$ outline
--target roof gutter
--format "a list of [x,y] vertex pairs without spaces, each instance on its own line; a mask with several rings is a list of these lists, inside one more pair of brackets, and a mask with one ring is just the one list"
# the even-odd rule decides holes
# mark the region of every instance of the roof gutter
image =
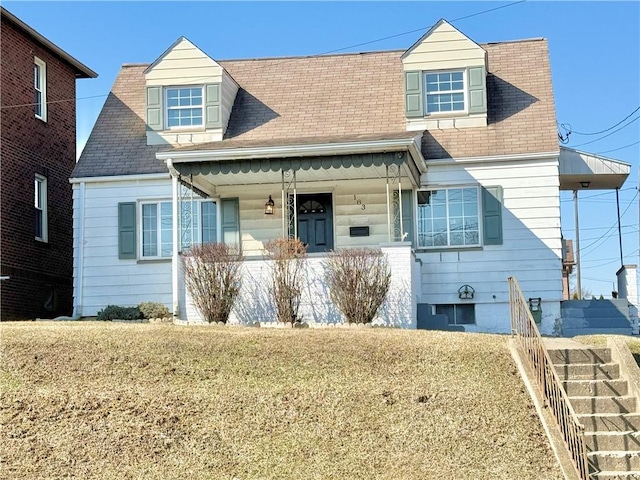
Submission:
[[247,147],[190,151],[165,151],[156,153],[156,159],[164,161],[171,160],[172,164],[199,161],[219,161],[277,158],[363,154],[378,152],[409,151],[416,165],[422,174],[426,172],[427,166],[421,152],[420,145],[422,134],[400,139],[379,140],[357,142],[329,143],[302,145],[288,145],[264,147]]

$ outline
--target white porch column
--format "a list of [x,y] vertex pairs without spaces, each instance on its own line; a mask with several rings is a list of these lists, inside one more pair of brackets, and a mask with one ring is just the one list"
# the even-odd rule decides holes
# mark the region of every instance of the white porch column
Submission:
[[179,212],[179,186],[178,177],[172,174],[171,178],[172,182],[172,287],[173,309],[173,315],[180,318],[179,285],[179,271],[180,267],[179,260]]
[[626,298],[630,304],[638,306],[638,296],[637,275],[636,271],[638,266],[634,265],[624,265],[617,271],[618,291],[618,298]]

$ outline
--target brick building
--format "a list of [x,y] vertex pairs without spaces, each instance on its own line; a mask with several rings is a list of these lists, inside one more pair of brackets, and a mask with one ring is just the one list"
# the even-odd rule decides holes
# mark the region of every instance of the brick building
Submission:
[[76,158],[76,78],[95,78],[97,74],[51,42],[1,6],[1,65],[0,104],[1,214],[0,234],[1,292],[0,320],[46,317],[71,313],[72,299],[72,191],[69,180]]

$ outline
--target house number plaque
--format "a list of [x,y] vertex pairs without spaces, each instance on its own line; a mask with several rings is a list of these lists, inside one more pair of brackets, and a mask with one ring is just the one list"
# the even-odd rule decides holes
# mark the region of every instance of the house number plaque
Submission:
[[356,204],[361,206],[361,210],[365,210],[366,208],[366,204],[362,202],[362,200],[358,198],[357,199],[357,195],[354,195],[353,198]]

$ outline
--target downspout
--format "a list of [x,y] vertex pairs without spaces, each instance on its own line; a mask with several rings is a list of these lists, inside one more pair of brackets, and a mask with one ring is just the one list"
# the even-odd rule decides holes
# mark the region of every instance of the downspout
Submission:
[[77,295],[74,300],[73,319],[79,319],[82,315],[83,294],[84,264],[85,229],[85,190],[86,186],[84,180],[79,186],[77,225],[78,234],[77,255],[76,259],[77,263],[77,276],[76,280]]

